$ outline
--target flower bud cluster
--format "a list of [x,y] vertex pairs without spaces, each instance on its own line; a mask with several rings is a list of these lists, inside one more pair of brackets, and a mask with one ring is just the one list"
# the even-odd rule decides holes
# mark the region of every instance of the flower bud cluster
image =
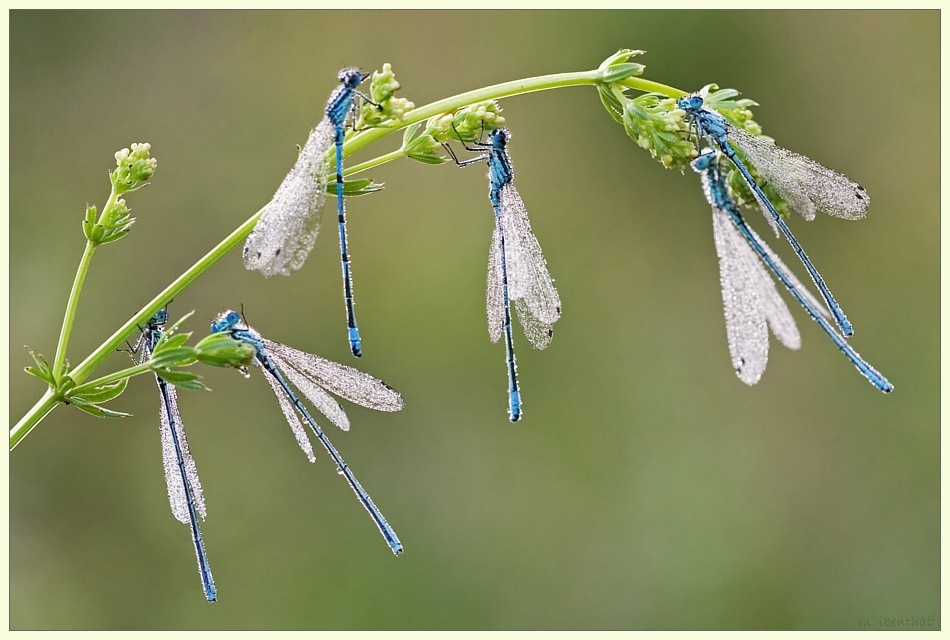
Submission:
[[417,161],[429,164],[441,164],[447,160],[441,155],[441,144],[453,141],[473,142],[480,139],[485,132],[504,127],[505,119],[501,114],[501,108],[496,101],[490,100],[466,106],[454,112],[444,113],[429,119],[422,134],[414,137],[420,126],[414,125],[406,130],[403,145],[405,155]]
[[157,166],[157,159],[149,157],[150,143],[132,143],[131,149],[123,148],[115,154],[117,168],[110,175],[114,190],[120,194],[129,193],[145,186],[146,181],[152,177]]
[[384,63],[381,70],[373,72],[369,89],[369,97],[376,105],[364,101],[360,106],[359,113],[355,128],[359,130],[378,126],[387,120],[395,120],[400,121],[405,118],[405,114],[415,108],[414,103],[404,98],[395,97],[394,93],[401,87],[396,79],[390,63]]
[[632,99],[623,94],[618,99],[622,109],[621,121],[628,135],[641,147],[646,149],[668,169],[674,168],[684,171],[690,161],[698,155],[695,143],[688,137],[688,126],[684,118],[686,113],[677,107],[676,99],[653,93],[647,93]]

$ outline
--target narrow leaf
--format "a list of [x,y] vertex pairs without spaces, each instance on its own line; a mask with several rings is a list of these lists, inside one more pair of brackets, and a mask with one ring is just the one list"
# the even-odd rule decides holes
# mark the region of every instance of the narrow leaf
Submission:
[[206,389],[205,385],[198,380],[198,375],[188,372],[163,369],[161,370],[156,370],[156,374],[163,380],[178,387],[193,390],[202,390]]
[[175,367],[187,366],[194,363],[197,359],[197,352],[194,348],[186,347],[180,347],[171,349],[164,349],[160,352],[155,353],[148,363],[153,370]]
[[198,360],[205,364],[221,367],[227,366],[236,368],[250,364],[256,352],[253,346],[247,343],[238,341],[223,333],[216,333],[208,336],[201,340],[195,347]]
[[102,418],[111,418],[130,417],[132,414],[110,410],[95,404],[86,403],[80,400],[71,400],[70,403],[77,408],[94,416]]
[[414,137],[416,133],[422,125],[422,122],[418,122],[410,126],[405,129],[404,133],[402,146],[405,147],[410,140]]
[[[369,179],[359,179],[344,182],[343,193],[344,197],[352,197],[364,195],[384,189],[384,184],[375,183]],[[331,195],[336,195],[337,191],[337,186],[336,182],[328,182],[326,186],[326,192]]]
[[614,120],[615,120],[619,123],[623,123],[623,120],[620,114],[623,112],[623,108],[616,97],[608,87],[604,86],[599,86],[599,94],[605,108]]
[[194,314],[194,310],[183,316],[169,327],[166,327],[166,330],[158,344],[156,346],[156,350],[160,348],[171,339],[172,336],[181,324],[185,322],[188,318]]
[[178,333],[158,345],[156,348],[156,352],[160,352],[166,349],[174,349],[183,346],[187,341],[191,334],[192,333]]
[[103,403],[111,400],[123,393],[127,386],[128,382],[128,377],[118,381],[104,385],[97,386],[79,394],[67,397],[70,402]]
[[41,370],[30,367],[25,367],[24,370],[27,374],[34,376],[46,382],[49,386],[54,387],[55,385],[53,378],[49,372],[45,372]]
[[432,153],[415,153],[407,155],[408,157],[421,163],[435,165],[442,164],[448,161],[446,158]]
[[622,63],[613,65],[607,68],[602,72],[600,80],[605,83],[614,83],[632,76],[639,75],[643,73],[645,66],[637,63]]

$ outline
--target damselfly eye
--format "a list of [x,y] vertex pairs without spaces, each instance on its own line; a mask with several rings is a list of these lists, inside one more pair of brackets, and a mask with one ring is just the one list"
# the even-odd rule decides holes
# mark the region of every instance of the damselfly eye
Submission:
[[704,103],[704,101],[702,97],[698,95],[691,95],[682,97],[678,101],[679,108],[689,111],[698,109],[702,107]]
[[342,84],[351,89],[359,86],[363,78],[358,69],[345,68],[340,71],[338,75],[338,79]]

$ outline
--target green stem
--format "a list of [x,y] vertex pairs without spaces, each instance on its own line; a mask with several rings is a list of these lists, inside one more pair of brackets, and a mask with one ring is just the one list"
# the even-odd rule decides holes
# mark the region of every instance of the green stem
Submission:
[[615,83],[630,88],[646,92],[653,92],[660,93],[672,98],[679,98],[690,94],[689,93],[673,87],[656,82],[641,78],[629,78]]
[[[87,241],[70,294],[52,369],[55,380],[59,382],[65,361],[68,345],[82,287],[97,245],[87,239]],[[118,198],[118,194],[113,186],[102,212],[102,217],[111,210]]]
[[373,159],[351,167],[347,167],[344,171],[344,176],[350,176],[386,163],[390,161],[405,157],[404,149],[401,147],[396,150]]
[[[52,369],[54,378],[59,382],[66,358],[66,354],[82,287],[97,245],[88,240],[78,268],[70,294]],[[119,195],[113,187],[102,211],[103,216],[107,214],[115,204]]]
[[[507,82],[449,97],[412,110],[404,118],[388,127],[377,127],[355,135],[344,143],[344,155],[349,156],[373,142],[401,129],[434,116],[478,102],[545,90],[573,86],[597,85],[600,71],[592,71],[554,74]],[[263,212],[262,208],[159,294],[72,371],[69,376],[78,384],[107,359],[137,328],[249,235]],[[15,447],[58,403],[54,392],[48,389],[41,399],[23,417],[10,432],[10,449]],[[75,302],[86,271],[81,265],[68,310],[61,341],[62,353],[57,352],[57,364],[65,359],[65,348],[75,311]],[[656,91],[674,97],[685,95],[682,91],[662,84],[638,78],[629,78],[621,82],[624,86],[643,91]],[[344,173],[348,175],[374,167],[402,156],[401,149],[355,166]],[[335,159],[331,156],[330,165],[335,167]]]
[[96,387],[104,385],[120,380],[124,378],[128,378],[150,371],[151,367],[149,361],[144,363],[116,372],[79,386],[69,391],[69,395],[75,395]]
[[54,379],[59,383],[65,362],[67,349],[82,287],[97,245],[87,240],[85,248],[71,289],[63,323],[52,368]]
[[[391,121],[383,125],[355,135],[344,143],[344,157],[347,157],[380,138],[427,119],[474,103],[544,90],[573,86],[598,85],[600,74],[598,70],[593,71],[553,74],[503,83],[453,96],[412,110],[401,121]],[[685,91],[646,79],[631,77],[617,83],[629,88],[646,92],[657,92],[675,98],[689,94]],[[344,175],[352,175],[375,167],[404,156],[402,148],[390,153],[354,166],[344,171]],[[335,155],[329,158],[330,166],[335,166]]]
[[[357,134],[344,143],[344,156],[348,156],[377,140],[401,129],[434,116],[451,111],[478,102],[550,89],[572,86],[597,85],[600,72],[598,70],[555,74],[524,79],[502,83],[460,94],[431,103],[407,112],[402,120],[391,122],[391,126],[380,126]],[[335,166],[335,159],[330,159],[331,166]]]

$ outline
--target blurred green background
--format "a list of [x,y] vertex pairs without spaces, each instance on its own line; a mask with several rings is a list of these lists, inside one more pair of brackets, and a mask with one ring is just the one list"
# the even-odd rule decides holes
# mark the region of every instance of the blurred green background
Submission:
[[[483,170],[395,162],[370,172],[386,191],[347,202],[355,287],[365,355],[358,363],[347,353],[336,230],[327,223],[308,262],[294,277],[265,279],[244,269],[238,251],[225,258],[169,306],[172,318],[197,310],[188,327],[202,337],[216,312],[243,304],[251,323],[272,339],[353,365],[388,381],[407,398],[404,412],[384,415],[348,404],[353,430],[327,432],[405,543],[406,553],[395,559],[324,453],[308,465],[258,370],[247,381],[234,371],[200,369],[213,393],[180,392],[180,404],[208,503],[202,528],[219,592],[218,604],[203,602],[188,530],[169,514],[160,459],[157,388],[143,375],[114,405],[136,415],[121,421],[98,420],[69,407],[58,407],[10,456],[10,624],[14,629],[428,629],[859,628],[860,620],[916,616],[939,628],[939,12],[427,12],[13,12],[10,17],[11,425],[42,395],[41,383],[21,373],[30,362],[24,343],[51,358],[83,241],[80,223],[86,203],[104,203],[115,150],[147,140],[160,165],[150,187],[127,198],[138,221],[129,237],[96,253],[68,354],[76,364],[162,288],[270,199],[321,113],[341,66],[392,63],[406,96],[419,105],[467,90],[528,76],[593,68],[620,47],[646,49],[647,77],[689,91],[713,81],[760,102],[755,118],[777,142],[857,179],[873,197],[865,221],[793,219],[792,227],[856,326],[853,346],[897,386],[889,397],[873,389],[790,299],[804,337],[801,352],[789,352],[773,339],[769,370],[753,389],[734,377],[728,355],[709,211],[696,176],[663,170],[610,119],[590,86],[505,99],[517,183],[564,303],[549,349],[534,352],[519,329],[516,346],[526,412],[519,425],[506,420],[504,347],[488,340],[484,307],[486,262],[493,219]],[[391,135],[353,159],[363,161],[399,146]],[[784,239],[771,243],[804,278]],[[127,356],[117,353],[101,373],[124,366]]]

